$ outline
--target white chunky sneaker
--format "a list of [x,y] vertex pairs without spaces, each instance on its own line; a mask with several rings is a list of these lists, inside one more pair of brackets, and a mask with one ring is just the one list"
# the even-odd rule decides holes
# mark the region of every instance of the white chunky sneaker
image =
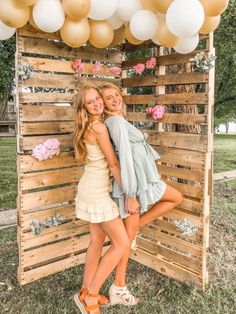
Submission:
[[134,239],[131,244],[131,249],[133,250],[137,250],[137,240],[136,242],[137,238],[137,237],[139,233],[140,232],[137,232]]
[[136,305],[139,301],[139,299],[131,294],[128,289],[127,286],[123,287],[119,287],[113,284],[112,285],[109,290],[109,294],[110,304],[113,305],[120,304],[128,306],[131,306]]

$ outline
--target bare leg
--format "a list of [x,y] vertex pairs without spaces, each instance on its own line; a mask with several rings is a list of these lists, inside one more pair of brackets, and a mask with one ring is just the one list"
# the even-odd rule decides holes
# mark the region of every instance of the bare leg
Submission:
[[183,198],[182,194],[177,190],[170,186],[168,184],[165,192],[163,196],[160,200],[160,201],[156,203],[144,214],[140,217],[139,229],[140,228],[141,228],[155,219],[163,215],[175,207],[182,202]]
[[[128,263],[130,253],[130,249],[122,258],[116,268],[114,284],[117,286],[122,287],[126,286],[126,271]],[[130,216],[125,219],[124,220],[125,227],[129,238],[130,244],[130,246],[133,240],[134,239],[139,227],[139,215],[133,215],[135,216]]]
[[98,266],[101,257],[102,249],[105,239],[106,235],[100,224],[95,223],[91,223],[89,224],[90,232],[90,240],[86,255],[85,266],[84,276],[83,283],[83,288],[88,288],[93,278]]

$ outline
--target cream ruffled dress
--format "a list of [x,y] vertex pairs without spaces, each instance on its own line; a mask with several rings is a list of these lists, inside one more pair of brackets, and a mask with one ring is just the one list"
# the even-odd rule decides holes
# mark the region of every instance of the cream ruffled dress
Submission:
[[117,204],[113,201],[109,195],[112,189],[110,178],[110,173],[107,162],[105,156],[100,148],[98,144],[86,142],[86,146],[88,151],[88,159],[83,176],[79,182],[77,191],[77,195],[75,199],[76,207],[76,214],[77,218],[87,221],[91,223],[99,223],[112,220],[119,216],[119,210]]

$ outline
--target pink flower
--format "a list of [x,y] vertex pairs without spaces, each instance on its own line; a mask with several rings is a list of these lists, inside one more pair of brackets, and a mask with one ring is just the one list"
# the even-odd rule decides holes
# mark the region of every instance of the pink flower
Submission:
[[39,160],[39,161],[46,160],[53,157],[54,155],[58,155],[60,152],[60,143],[57,139],[53,138],[55,139],[49,139],[44,142],[41,144],[35,146],[32,151],[32,156]]
[[111,72],[114,76],[119,76],[121,72],[122,71],[120,67],[114,66],[113,68],[112,66],[110,70]]
[[151,59],[147,60],[146,64],[146,68],[148,69],[152,69],[155,68],[155,67],[157,63],[156,58],[152,57],[154,58],[149,58]]
[[100,62],[101,61],[96,61],[95,65],[94,63],[92,67],[92,72],[95,74],[99,72],[100,71],[102,66]]
[[153,107],[148,107],[147,106],[146,111],[148,114],[152,114],[153,110]]
[[81,59],[76,59],[72,64],[72,68],[78,73],[82,72],[84,70],[85,66],[81,61]]
[[145,67],[145,64],[140,63],[135,66],[133,66],[133,69],[136,74],[140,74],[144,71]]
[[153,106],[153,110],[151,114],[154,120],[158,120],[163,118],[165,110],[165,108],[161,105],[157,104],[154,108]]

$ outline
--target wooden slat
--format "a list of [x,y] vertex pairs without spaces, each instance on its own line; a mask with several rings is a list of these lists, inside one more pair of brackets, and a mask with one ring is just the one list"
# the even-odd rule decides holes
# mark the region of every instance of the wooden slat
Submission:
[[195,151],[200,151],[204,152],[206,147],[206,136],[198,134],[193,134],[169,132],[164,133],[162,132],[154,132],[156,133],[151,133],[148,138],[148,142],[152,145],[156,145],[166,147],[176,148],[181,149],[187,149]]
[[166,183],[180,191],[180,192],[186,196],[189,196],[195,198],[202,199],[203,197],[202,185],[200,188],[200,186],[198,187],[186,184],[174,182],[172,181],[163,179]]
[[[74,119],[74,108],[71,106],[66,106],[46,105],[42,105],[38,106],[34,105],[21,105],[20,108],[20,121],[23,122],[36,122],[57,121],[62,121],[64,122],[69,121],[73,121]],[[23,123],[22,127],[24,128],[25,126]]]
[[200,172],[200,171],[185,169],[183,168],[171,167],[164,165],[158,165],[157,168],[158,168],[158,172],[162,175],[164,175],[168,177],[174,177],[183,179],[197,182],[201,182],[203,179],[204,173]]
[[32,26],[29,24],[28,24],[23,27],[18,29],[17,29],[19,37],[20,36],[24,36],[32,38],[37,38],[54,39],[61,41],[60,32],[48,33],[42,31],[38,29],[36,29]]
[[200,202],[194,201],[190,199],[186,198],[183,198],[183,200],[181,204],[177,206],[180,208],[194,213],[200,213],[200,215],[203,211],[203,204]]
[[20,172],[30,172],[35,171],[46,170],[54,168],[58,168],[75,166],[79,166],[79,163],[75,160],[73,152],[62,152],[57,156],[55,156],[51,159],[50,159],[43,161],[39,161],[33,157],[29,155],[25,155],[23,156],[19,155],[18,157],[20,160]]
[[19,95],[20,103],[39,103],[43,102],[48,103],[70,103],[74,101],[74,94],[70,93],[20,93]]
[[31,150],[37,145],[42,143],[48,139],[56,138],[59,140],[60,144],[60,149],[65,149],[72,148],[72,141],[73,135],[71,134],[64,134],[66,135],[46,136],[35,136],[29,137],[29,136],[21,138],[20,149],[23,150],[27,150],[25,151]]
[[124,102],[128,105],[144,104],[148,104],[152,101],[158,102],[164,105],[170,105],[181,104],[190,105],[207,104],[207,94],[205,93],[183,93],[181,94],[174,94],[152,95],[124,95]]
[[164,214],[163,217],[165,217],[172,221],[173,221],[185,218],[189,221],[195,226],[198,228],[202,228],[203,222],[203,218],[192,214],[190,213],[186,213],[186,211],[182,211],[181,209],[177,208],[174,209]]
[[83,168],[75,167],[71,168],[68,168],[64,169],[39,172],[39,173],[36,172],[24,174],[20,176],[21,180],[21,187],[22,191],[39,188],[44,187],[48,187],[63,184],[73,183],[78,182],[83,173]]
[[64,121],[60,122],[39,122],[25,123],[21,125],[20,126],[20,131],[21,135],[36,135],[51,134],[55,134],[72,133],[74,129],[74,122],[72,121]]
[[189,84],[193,84],[206,83],[208,80],[208,74],[206,73],[198,73],[196,72],[194,73],[172,74],[160,75],[156,77],[152,76],[146,77],[137,77],[127,78],[122,80],[123,87],[145,86],[174,85]]
[[207,123],[207,116],[203,114],[186,114],[182,113],[177,114],[171,113],[165,113],[162,119],[156,121],[145,113],[131,112],[127,112],[127,119],[130,121],[154,122],[158,122],[157,123],[161,122],[179,124],[196,125],[194,124],[202,125],[206,125]]
[[74,201],[76,193],[76,188],[75,186],[71,186],[69,187],[65,187],[57,188],[49,190],[41,191],[25,194],[20,195],[21,209],[23,211],[37,209],[39,209],[52,204],[56,204],[65,202]]

